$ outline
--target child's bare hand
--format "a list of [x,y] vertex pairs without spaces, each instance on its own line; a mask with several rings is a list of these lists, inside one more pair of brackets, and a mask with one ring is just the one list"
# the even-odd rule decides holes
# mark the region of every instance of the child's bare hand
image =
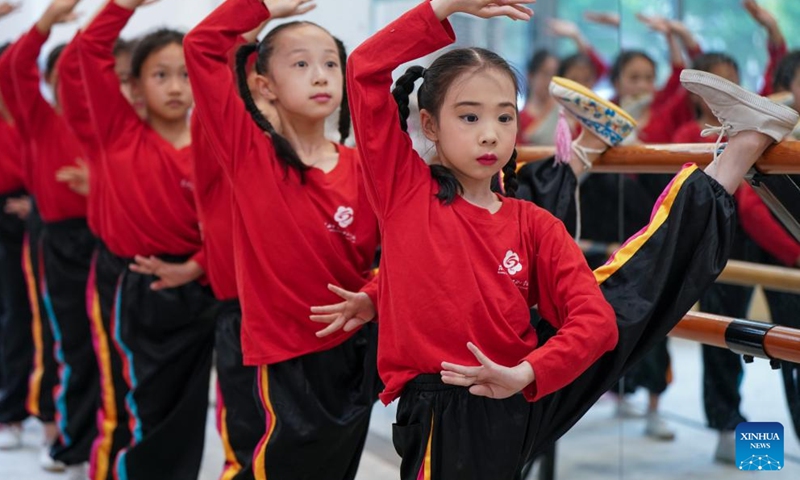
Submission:
[[666,35],[670,33],[672,29],[670,20],[664,17],[652,15],[650,16],[639,13],[636,16],[639,21],[648,27],[652,30]]
[[316,8],[316,3],[312,0],[263,0],[263,2],[271,14],[271,18],[285,18],[304,14]]
[[744,7],[753,19],[765,28],[769,29],[777,27],[777,21],[773,15],[767,10],[761,6],[754,0],[744,0],[742,3]]
[[151,290],[160,290],[169,288],[173,288],[185,285],[197,279],[203,275],[204,271],[198,263],[192,260],[182,263],[173,263],[165,262],[153,256],[147,257],[137,255],[134,258],[135,263],[129,265],[130,270],[139,274],[156,276],[160,279],[150,284]]
[[533,15],[533,10],[525,6],[533,3],[537,0],[432,0],[431,5],[438,19],[443,20],[455,13],[467,13],[482,18],[506,17],[516,20],[528,21]]
[[56,24],[66,23],[74,21],[78,18],[78,14],[74,10],[80,0],[53,0],[43,14],[37,24],[37,28],[42,32],[47,32]]
[[20,6],[20,4],[16,3],[4,2],[0,2],[0,18],[5,16],[17,10]]
[[506,367],[493,362],[471,342],[466,345],[479,362],[480,366],[466,366],[454,364],[447,362],[442,362],[441,378],[444,383],[459,386],[468,387],[471,394],[497,399],[507,398],[519,392],[532,383],[535,377],[532,367],[528,362],[523,362],[514,367]]
[[579,39],[582,35],[576,23],[567,20],[552,18],[548,20],[548,32],[554,36],[575,39]]
[[89,168],[85,161],[78,159],[74,166],[67,166],[63,167],[56,172],[56,177],[57,181],[67,184],[70,189],[79,194],[84,196],[88,196],[90,189],[90,173]]
[[326,328],[317,332],[317,337],[322,338],[342,329],[347,333],[374,319],[376,315],[375,307],[369,296],[362,292],[351,292],[333,285],[328,285],[329,290],[341,297],[344,301],[339,303],[325,306],[317,306],[311,307],[311,311],[314,315],[310,316],[311,321],[329,324]]
[[24,196],[25,197],[13,198],[8,198],[4,206],[4,212],[11,215],[15,215],[22,220],[26,220],[30,214],[32,207],[32,203],[30,197]]
[[588,21],[599,24],[614,27],[620,27],[621,22],[619,14],[610,12],[596,12],[590,11],[584,13],[584,18]]

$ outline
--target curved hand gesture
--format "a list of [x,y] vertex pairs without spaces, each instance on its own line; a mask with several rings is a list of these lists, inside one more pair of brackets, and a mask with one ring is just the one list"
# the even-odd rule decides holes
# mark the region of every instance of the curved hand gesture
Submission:
[[464,13],[483,18],[506,17],[516,20],[528,21],[533,15],[533,11],[524,5],[536,3],[535,0],[432,0],[431,5],[438,18],[442,20],[455,13]]
[[554,36],[575,39],[580,38],[582,35],[580,30],[576,23],[568,20],[552,18],[548,20],[548,30],[550,34]]
[[639,21],[648,27],[652,30],[666,35],[671,32],[671,24],[670,20],[664,17],[654,15],[650,16],[639,13],[636,16]]
[[179,287],[187,284],[202,276],[204,272],[202,268],[199,264],[192,260],[182,263],[173,263],[165,262],[153,256],[147,257],[137,255],[133,258],[135,262],[129,266],[131,271],[145,275],[154,275],[160,279],[150,284],[150,289],[157,290]]
[[263,0],[263,2],[268,9],[271,15],[271,18],[285,18],[304,14],[316,8],[316,3],[312,0]]
[[1,18],[13,12],[19,8],[20,4],[16,3],[4,2],[0,2],[0,18]]
[[599,24],[614,27],[620,27],[621,22],[620,15],[615,13],[609,12],[596,12],[590,11],[584,13],[584,18],[588,21]]
[[514,367],[505,367],[494,362],[479,350],[471,341],[467,346],[479,362],[480,366],[466,366],[454,364],[447,362],[442,362],[441,378],[444,383],[458,386],[469,387],[470,394],[497,399],[507,398],[519,392],[534,381],[535,377],[533,370],[528,362],[523,362]]
[[71,190],[83,196],[88,196],[90,189],[90,173],[88,165],[81,159],[77,159],[75,166],[67,166],[63,167],[56,172],[56,178],[58,182],[66,183]]
[[376,315],[375,305],[366,293],[348,291],[333,285],[328,285],[329,290],[341,297],[344,301],[339,303],[325,306],[315,306],[310,308],[314,315],[310,316],[311,321],[329,324],[326,328],[317,332],[316,336],[320,338],[327,336],[343,328],[344,332],[349,332],[374,319]]
[[53,0],[44,13],[42,17],[43,22],[51,27],[56,24],[68,23],[77,19],[79,15],[74,10],[80,0]]

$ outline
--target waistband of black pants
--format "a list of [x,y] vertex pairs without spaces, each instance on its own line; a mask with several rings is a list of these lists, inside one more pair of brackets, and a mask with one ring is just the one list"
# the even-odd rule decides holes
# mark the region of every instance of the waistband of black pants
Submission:
[[50,231],[71,231],[79,229],[88,229],[88,225],[87,221],[85,217],[81,218],[73,218],[50,222],[45,222],[45,227]]

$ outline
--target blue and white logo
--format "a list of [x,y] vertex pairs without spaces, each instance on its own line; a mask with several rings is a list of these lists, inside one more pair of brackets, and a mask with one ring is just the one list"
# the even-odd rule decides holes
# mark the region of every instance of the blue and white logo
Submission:
[[782,470],[784,466],[784,427],[778,422],[743,422],[738,425],[735,432],[736,438],[736,465],[739,470],[748,471],[771,471]]

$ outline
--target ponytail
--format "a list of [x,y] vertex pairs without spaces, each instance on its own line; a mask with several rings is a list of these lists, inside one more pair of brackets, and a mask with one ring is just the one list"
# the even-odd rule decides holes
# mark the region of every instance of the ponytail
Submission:
[[516,148],[515,148],[509,161],[502,167],[503,177],[503,185],[504,193],[506,197],[514,198],[519,185],[516,169],[517,163],[517,158],[518,154]]
[[246,69],[248,58],[259,49],[258,43],[244,44],[237,51],[235,60],[237,83],[239,93],[245,104],[247,111],[260,129],[269,134],[277,156],[283,163],[285,172],[288,176],[289,168],[295,169],[300,174],[301,184],[305,179],[305,172],[310,168],[303,163],[294,149],[287,139],[279,134],[274,127],[258,108],[254,100],[247,81],[247,73]]
[[338,131],[340,136],[340,144],[345,144],[345,142],[350,135],[351,125],[351,115],[349,107],[347,91],[346,76],[347,51],[343,42],[334,36],[334,40],[337,46],[344,81],[343,82],[342,102],[340,108],[338,127]]

